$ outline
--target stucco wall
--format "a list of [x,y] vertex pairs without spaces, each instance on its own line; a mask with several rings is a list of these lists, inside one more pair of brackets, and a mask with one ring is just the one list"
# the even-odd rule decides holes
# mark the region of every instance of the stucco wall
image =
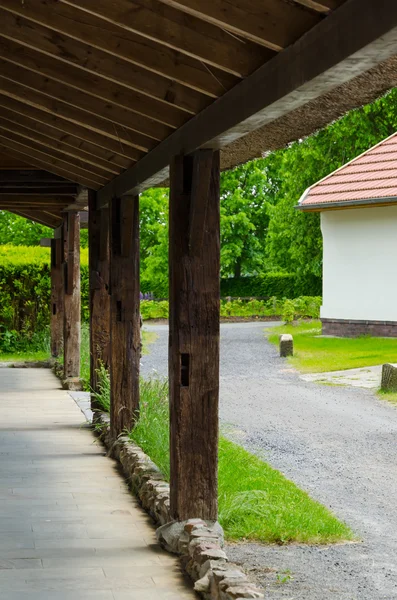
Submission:
[[322,318],[397,321],[397,205],[388,207],[364,208],[321,212],[321,225],[324,243],[323,268],[323,305],[320,313]]

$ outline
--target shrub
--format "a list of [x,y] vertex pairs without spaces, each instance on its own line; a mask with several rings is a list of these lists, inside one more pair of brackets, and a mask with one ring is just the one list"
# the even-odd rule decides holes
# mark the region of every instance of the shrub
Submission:
[[250,277],[243,277],[236,279],[233,278],[221,280],[221,296],[242,297],[248,297],[252,296],[261,297],[267,296],[281,298],[295,298],[302,295],[316,296],[321,294],[321,279],[313,277],[304,280],[298,278],[295,274],[287,273],[264,273],[266,274]]

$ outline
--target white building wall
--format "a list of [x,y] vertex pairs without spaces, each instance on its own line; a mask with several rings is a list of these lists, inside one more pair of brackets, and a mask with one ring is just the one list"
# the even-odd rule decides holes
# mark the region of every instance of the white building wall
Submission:
[[321,311],[321,318],[388,321],[397,321],[397,205],[388,207],[364,208],[321,212],[321,226],[323,237],[323,304]]

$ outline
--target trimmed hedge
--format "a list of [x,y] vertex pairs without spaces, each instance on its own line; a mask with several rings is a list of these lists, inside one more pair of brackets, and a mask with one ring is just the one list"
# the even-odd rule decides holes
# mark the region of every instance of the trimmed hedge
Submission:
[[[35,333],[42,330],[48,326],[50,319],[50,252],[49,248],[13,246],[0,246],[0,349],[5,347],[7,339],[16,341],[23,340],[25,344],[31,340]],[[294,298],[301,296],[319,296],[321,292],[321,282],[311,282],[309,292],[294,274],[271,273],[260,276],[221,280],[221,295],[236,297],[269,296],[274,304],[275,299]],[[248,305],[242,303],[222,305],[223,315],[229,314],[239,316],[272,314],[270,306],[253,301]],[[88,322],[89,312],[88,251],[82,248],[81,255],[81,264],[82,322]],[[142,301],[142,318],[168,318],[168,302],[158,302]],[[279,306],[273,314],[281,314]]]
[[322,283],[320,278],[314,278],[302,280],[296,274],[278,273],[268,273],[258,276],[225,279],[221,280],[221,297],[266,297],[289,298],[295,298],[299,296],[318,296],[322,294]]

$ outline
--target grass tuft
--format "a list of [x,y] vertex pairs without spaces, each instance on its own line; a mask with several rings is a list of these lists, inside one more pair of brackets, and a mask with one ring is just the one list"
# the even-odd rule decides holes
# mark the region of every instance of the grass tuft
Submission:
[[314,373],[365,367],[378,365],[386,362],[397,363],[397,339],[389,338],[378,338],[367,336],[356,338],[343,338],[321,337],[321,321],[314,320],[309,322],[298,322],[294,324],[275,327],[267,330],[268,338],[271,343],[278,345],[279,341],[279,335],[283,333],[289,333],[293,335],[294,341],[294,356],[288,358],[289,363],[302,372]]
[[[229,440],[221,437],[219,447],[219,519],[228,540],[247,540],[268,543],[285,543],[290,542],[313,543],[328,543],[354,539],[354,534],[327,509],[266,463]],[[141,381],[141,410],[139,422],[129,435],[158,466],[168,480],[170,475],[169,448],[169,426],[168,387],[166,381],[154,379],[147,381]]]

